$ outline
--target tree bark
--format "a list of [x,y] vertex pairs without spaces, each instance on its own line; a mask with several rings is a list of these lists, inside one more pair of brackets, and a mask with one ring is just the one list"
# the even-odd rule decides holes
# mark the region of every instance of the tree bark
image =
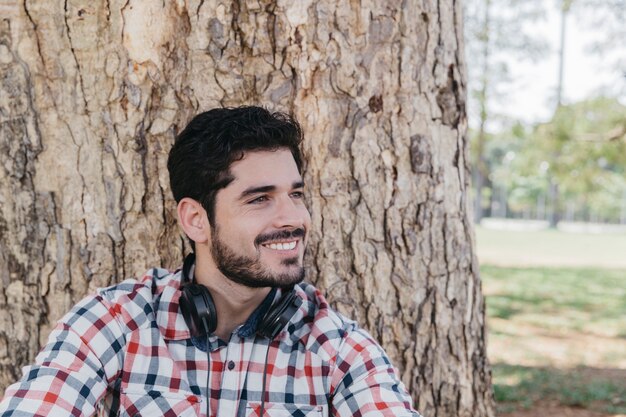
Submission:
[[212,107],[259,103],[295,114],[304,127],[308,201],[314,220],[307,260],[307,278],[321,288],[339,311],[357,320],[382,342],[424,416],[494,416],[485,344],[484,306],[468,211],[469,177],[461,9],[456,1],[365,1],[358,2],[253,0],[226,2],[213,0],[157,2],[68,0],[60,2],[2,0],[0,34],[0,276],[0,387],[18,379],[21,366],[31,362],[54,322],[87,292],[159,265],[174,268],[180,264],[185,243],[176,227],[175,206],[169,190],[166,160],[175,135],[195,113]]

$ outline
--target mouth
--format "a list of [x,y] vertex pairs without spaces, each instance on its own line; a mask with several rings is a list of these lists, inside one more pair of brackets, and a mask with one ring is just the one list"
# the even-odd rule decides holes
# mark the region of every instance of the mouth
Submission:
[[290,255],[298,252],[299,243],[299,238],[294,240],[287,240],[268,242],[262,244],[261,246],[270,250],[277,253]]

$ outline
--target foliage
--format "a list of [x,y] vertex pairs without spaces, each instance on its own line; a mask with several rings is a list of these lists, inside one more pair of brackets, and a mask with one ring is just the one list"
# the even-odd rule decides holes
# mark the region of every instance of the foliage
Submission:
[[621,71],[620,81],[611,83],[603,97],[558,107],[551,121],[537,126],[523,126],[505,116],[503,110],[514,92],[508,69],[513,61],[541,59],[547,55],[548,44],[533,31],[533,24],[542,19],[549,6],[545,2],[512,0],[469,0],[464,7],[465,21],[466,58],[468,65],[468,111],[470,122],[471,155],[474,195],[480,202],[474,209],[477,221],[493,207],[491,215],[504,216],[611,222],[626,223],[626,177],[623,170],[626,144],[626,108],[613,98],[626,88],[624,47],[620,43],[626,33],[623,24],[626,11],[626,0],[558,0],[554,3],[566,11],[564,15],[575,14],[595,28],[597,36],[588,42],[597,53],[607,53],[607,66]]
[[570,217],[578,214],[579,219],[618,222],[624,218],[626,198],[626,108],[615,99],[602,97],[560,107],[549,122],[537,125],[531,130],[519,125],[512,126],[509,130],[495,136],[486,154],[495,185],[510,190],[508,204],[513,212],[536,211],[537,202],[543,196],[545,202],[550,179],[558,183],[562,199],[555,209],[565,213],[568,208],[575,207]]
[[508,63],[511,56],[523,58],[538,58],[545,49],[545,43],[523,24],[535,20],[543,14],[542,1],[496,0],[470,0],[464,4],[465,24],[466,54],[468,65],[468,110],[470,126],[475,126],[475,130],[470,131],[472,146],[472,159],[475,196],[478,200],[474,213],[476,221],[483,217],[483,195],[488,175],[488,168],[485,158],[485,148],[489,138],[489,127],[500,123],[507,118],[496,109],[502,108],[503,101],[511,92]]

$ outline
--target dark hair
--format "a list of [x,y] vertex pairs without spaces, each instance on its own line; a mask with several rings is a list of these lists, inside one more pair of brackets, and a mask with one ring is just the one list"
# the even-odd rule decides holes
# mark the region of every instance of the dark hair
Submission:
[[210,225],[215,227],[215,199],[218,191],[228,185],[234,179],[229,172],[230,165],[235,161],[243,158],[246,152],[286,148],[291,151],[299,172],[302,173],[302,158],[300,148],[303,136],[299,124],[293,117],[281,112],[272,113],[263,108],[254,106],[243,106],[235,108],[217,108],[196,115],[178,136],[169,154],[168,167],[171,188],[176,202],[188,197],[200,202],[207,212]]

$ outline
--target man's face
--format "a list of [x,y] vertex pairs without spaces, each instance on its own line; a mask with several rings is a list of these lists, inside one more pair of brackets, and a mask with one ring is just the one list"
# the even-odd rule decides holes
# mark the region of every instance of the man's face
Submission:
[[288,150],[247,152],[243,159],[232,163],[229,173],[235,178],[228,186],[217,193],[215,205],[215,226],[212,230],[211,241],[211,254],[218,269],[228,278],[236,282],[250,287],[287,286],[300,282],[304,277],[303,258],[310,225],[310,215],[304,204],[303,183],[292,155]]

